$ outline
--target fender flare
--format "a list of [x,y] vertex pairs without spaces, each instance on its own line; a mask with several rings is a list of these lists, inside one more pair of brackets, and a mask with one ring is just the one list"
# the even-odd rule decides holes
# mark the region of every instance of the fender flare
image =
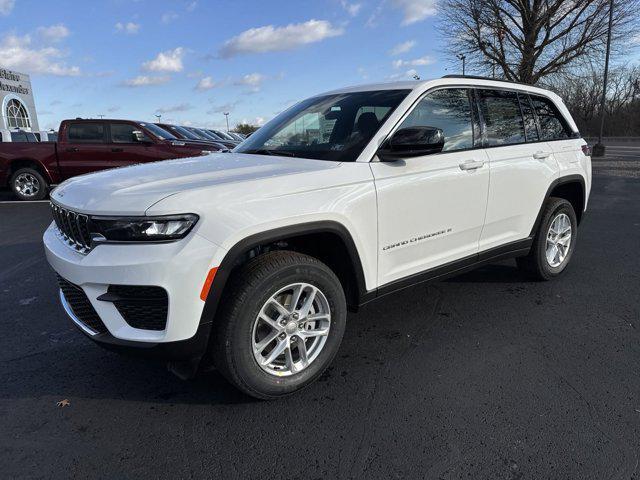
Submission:
[[530,233],[530,238],[534,238],[539,227],[547,200],[551,197],[551,194],[555,188],[565,184],[579,182],[583,191],[583,210],[580,214],[584,213],[584,207],[587,203],[587,192],[585,178],[581,175],[577,174],[573,174],[558,178],[551,183],[541,203],[540,209]]
[[242,239],[229,249],[218,267],[213,284],[207,296],[200,320],[200,325],[212,322],[214,318],[228,280],[233,269],[237,264],[237,260],[245,253],[255,247],[282,239],[317,233],[330,233],[338,235],[346,246],[355,276],[357,293],[357,303],[361,304],[371,293],[367,292],[361,260],[357,248],[349,231],[345,226],[335,221],[317,221],[276,228],[255,234]]

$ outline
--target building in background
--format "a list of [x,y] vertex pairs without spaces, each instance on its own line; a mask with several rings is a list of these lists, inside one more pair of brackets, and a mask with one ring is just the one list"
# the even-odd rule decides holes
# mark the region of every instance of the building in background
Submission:
[[39,131],[37,116],[31,83],[29,75],[5,69],[0,67],[0,113],[1,117],[0,124],[0,130],[11,130],[18,129],[35,132]]

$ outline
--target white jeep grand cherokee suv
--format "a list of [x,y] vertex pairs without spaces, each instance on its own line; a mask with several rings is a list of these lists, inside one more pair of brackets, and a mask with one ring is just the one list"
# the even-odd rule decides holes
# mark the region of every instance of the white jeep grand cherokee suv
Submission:
[[202,360],[210,360],[233,384],[251,396],[268,399],[289,394],[315,381],[336,355],[345,329],[347,307],[356,307],[400,288],[513,256],[521,269],[544,281],[560,275],[570,261],[591,187],[590,152],[559,96],[530,86],[472,77],[446,77],[438,80],[362,86],[334,91],[302,101],[276,117],[230,153],[126,167],[79,177],[63,183],[50,195],[54,220],[43,236],[48,260],[59,276],[61,304],[77,326],[102,346],[159,355],[171,361],[172,369],[181,376],[193,375]]

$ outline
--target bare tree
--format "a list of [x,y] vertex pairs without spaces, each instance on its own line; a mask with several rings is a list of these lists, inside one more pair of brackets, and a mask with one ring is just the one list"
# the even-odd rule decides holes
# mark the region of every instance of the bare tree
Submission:
[[[602,71],[599,65],[586,63],[567,71],[546,78],[540,82],[541,85],[554,91],[562,97],[583,135],[596,136],[599,129],[599,106],[602,93]],[[610,71],[609,78],[609,84],[605,106],[605,133],[609,136],[640,136],[640,65],[620,65]]]
[[[562,71],[579,60],[600,56],[605,44],[608,27],[609,0],[441,0],[440,7],[443,17],[441,28],[451,54],[466,54],[470,63],[485,72],[495,70],[498,76],[510,80],[533,84],[548,76]],[[623,41],[626,52],[631,48],[633,33],[638,23],[637,16],[640,0],[617,0],[614,12],[614,43],[620,45]]]

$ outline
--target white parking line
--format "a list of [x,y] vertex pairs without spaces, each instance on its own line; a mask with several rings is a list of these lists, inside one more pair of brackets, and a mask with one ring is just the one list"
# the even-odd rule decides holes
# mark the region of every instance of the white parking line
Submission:
[[7,204],[22,204],[43,203],[47,203],[50,201],[48,200],[30,201],[10,200],[6,201],[0,200],[0,205]]

